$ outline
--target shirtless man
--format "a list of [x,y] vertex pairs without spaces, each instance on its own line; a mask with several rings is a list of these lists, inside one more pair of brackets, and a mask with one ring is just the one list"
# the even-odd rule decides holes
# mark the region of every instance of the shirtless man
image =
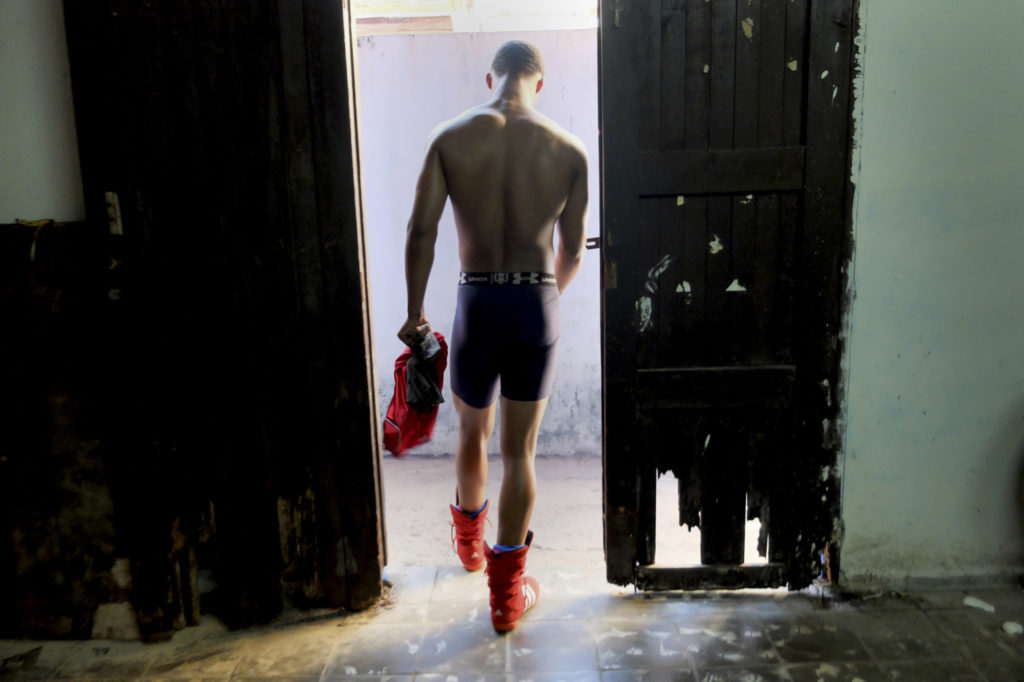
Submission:
[[[559,296],[579,271],[584,252],[587,203],[587,157],[581,141],[533,109],[544,83],[543,56],[534,44],[511,40],[499,48],[485,79],[492,98],[435,128],[419,178],[407,233],[406,258],[408,317],[397,336],[411,346],[429,329],[423,303],[440,219],[447,197],[451,199],[457,229],[461,269],[449,364],[454,404],[459,415],[460,435],[456,458],[457,479],[456,504],[451,506],[459,556],[466,570],[479,570],[486,559],[493,625],[497,631],[513,630],[523,612],[536,602],[540,587],[522,572],[533,534],[528,528],[535,495],[534,459],[539,426],[549,398],[559,334]],[[488,548],[482,540],[486,513],[487,443],[494,427],[496,394],[500,378],[501,392],[500,446],[504,471],[500,493],[496,545]],[[560,236],[557,254],[552,244],[556,225]]]

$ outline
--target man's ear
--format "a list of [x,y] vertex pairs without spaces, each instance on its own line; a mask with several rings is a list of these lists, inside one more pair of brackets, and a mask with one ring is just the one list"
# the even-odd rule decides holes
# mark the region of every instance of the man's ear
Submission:
[[492,90],[493,88],[493,80],[491,72],[488,72],[485,77],[485,80],[488,90]]
[[543,87],[544,81],[543,77],[541,77],[538,81],[537,83],[535,93],[539,93]]

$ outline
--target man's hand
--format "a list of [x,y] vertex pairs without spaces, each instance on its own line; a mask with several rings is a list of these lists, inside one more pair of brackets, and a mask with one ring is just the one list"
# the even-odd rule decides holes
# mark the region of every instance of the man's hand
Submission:
[[412,346],[422,340],[430,330],[429,321],[422,315],[410,316],[401,327],[397,335],[400,340],[408,346]]

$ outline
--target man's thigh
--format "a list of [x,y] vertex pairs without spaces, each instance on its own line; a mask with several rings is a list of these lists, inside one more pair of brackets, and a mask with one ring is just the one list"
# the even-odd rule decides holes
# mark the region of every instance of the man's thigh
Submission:
[[493,406],[497,395],[500,370],[500,348],[496,343],[503,333],[495,322],[494,306],[491,300],[494,292],[489,287],[459,286],[458,299],[450,343],[449,369],[451,390],[465,405],[478,409],[486,409]]
[[481,408],[473,407],[460,398],[457,394],[453,393],[452,397],[459,419],[461,437],[480,437],[489,438],[494,426],[495,418],[496,402],[492,402],[489,406]]

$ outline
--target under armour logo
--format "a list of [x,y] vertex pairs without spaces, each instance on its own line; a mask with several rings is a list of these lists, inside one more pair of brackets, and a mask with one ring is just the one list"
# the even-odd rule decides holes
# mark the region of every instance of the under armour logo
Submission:
[[507,283],[509,275],[507,272],[497,272],[493,274],[493,280],[495,284],[503,284]]
[[539,283],[539,273],[515,273],[513,283],[516,284],[535,284]]

